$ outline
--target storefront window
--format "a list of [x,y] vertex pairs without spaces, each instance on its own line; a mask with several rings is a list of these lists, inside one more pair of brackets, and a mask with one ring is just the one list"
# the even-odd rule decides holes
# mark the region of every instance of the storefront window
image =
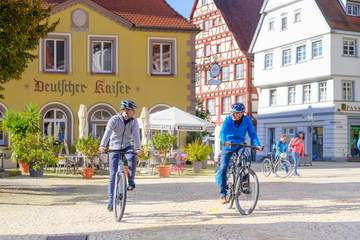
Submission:
[[92,136],[101,139],[105,131],[106,125],[108,121],[111,117],[111,115],[108,111],[104,110],[98,110],[91,116],[92,130]]
[[352,157],[360,157],[360,153],[357,147],[357,142],[359,138],[360,134],[360,126],[351,126],[350,131],[350,152]]
[[65,113],[62,110],[58,109],[50,109],[45,115],[43,121],[43,135],[47,137],[47,136],[51,136],[56,140],[63,142],[65,138],[67,129],[66,122],[67,121]]

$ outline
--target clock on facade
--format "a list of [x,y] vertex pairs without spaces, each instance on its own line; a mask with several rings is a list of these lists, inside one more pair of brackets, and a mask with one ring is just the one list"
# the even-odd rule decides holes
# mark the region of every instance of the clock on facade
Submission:
[[86,12],[80,9],[75,10],[72,14],[72,21],[74,26],[79,27],[84,27],[86,25],[87,21],[87,14],[85,13]]
[[220,73],[221,68],[220,67],[217,63],[213,63],[215,64],[211,64],[210,67],[210,75],[212,78],[216,78]]

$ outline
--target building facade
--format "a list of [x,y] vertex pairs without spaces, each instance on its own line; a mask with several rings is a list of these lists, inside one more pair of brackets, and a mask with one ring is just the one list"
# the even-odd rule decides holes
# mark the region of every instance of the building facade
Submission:
[[248,116],[256,117],[258,96],[252,80],[253,62],[252,56],[248,52],[250,43],[260,17],[259,13],[263,0],[195,0],[191,14],[190,19],[193,24],[198,26],[201,30],[196,36],[195,41],[195,69],[196,97],[202,101],[205,109],[209,110],[211,121],[219,125],[223,122],[224,118],[230,113],[231,105],[236,102],[243,102],[246,106]]
[[340,0],[313,0],[283,1],[266,0],[261,10],[261,19],[250,48],[255,57],[255,84],[259,89],[260,95],[258,113],[258,134],[262,142],[267,146],[268,150],[280,133],[285,134],[291,137],[299,130],[305,132],[305,152],[314,160],[345,160],[359,155],[355,147],[355,141],[359,138],[360,122],[360,85],[359,54],[358,45],[360,34],[359,2]]
[[[53,135],[55,139],[64,140],[73,145],[78,135],[78,112],[80,104],[86,104],[88,111],[89,133],[96,137],[101,137],[107,122],[111,116],[119,112],[119,102],[123,99],[132,99],[138,104],[140,111],[144,105],[152,112],[173,106],[189,111],[194,110],[193,76],[191,64],[193,60],[193,46],[192,41],[198,29],[192,25],[177,13],[163,0],[111,0],[107,1],[95,0],[45,0],[45,4],[52,5],[51,21],[61,20],[55,31],[39,41],[38,59],[30,63],[21,80],[7,83],[4,93],[5,99],[0,101],[0,117],[7,110],[23,111],[27,103],[34,103],[39,106],[41,114],[41,128],[45,136]],[[5,146],[9,144],[6,136],[1,132],[0,145]]]

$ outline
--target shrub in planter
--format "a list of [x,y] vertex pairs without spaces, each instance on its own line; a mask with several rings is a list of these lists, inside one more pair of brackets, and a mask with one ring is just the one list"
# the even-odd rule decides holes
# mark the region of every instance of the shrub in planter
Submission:
[[187,156],[187,160],[191,161],[193,165],[193,169],[195,173],[196,173],[200,172],[201,166],[201,161],[203,161],[207,160],[208,156],[212,151],[211,147],[208,145],[202,143],[200,139],[196,139],[196,140],[189,144],[188,144],[184,150]]
[[88,137],[83,139],[79,139],[76,143],[76,150],[84,155],[84,167],[82,170],[82,175],[86,178],[92,178],[92,176],[94,172],[93,166],[92,165],[93,159],[98,153],[99,144],[100,144],[99,140],[90,136]]
[[152,139],[152,143],[155,150],[159,151],[159,153],[163,156],[161,165],[159,168],[159,173],[160,177],[165,177],[169,176],[170,172],[170,168],[168,165],[168,157],[167,159],[168,154],[173,146],[176,142],[176,136],[166,133],[160,134],[162,133],[156,133],[153,137]]

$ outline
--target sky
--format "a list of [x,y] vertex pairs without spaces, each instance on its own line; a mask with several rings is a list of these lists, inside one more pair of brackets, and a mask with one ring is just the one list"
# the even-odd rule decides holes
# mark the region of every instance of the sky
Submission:
[[189,18],[190,11],[191,11],[194,0],[167,0],[168,3],[178,12],[182,15],[187,18]]

